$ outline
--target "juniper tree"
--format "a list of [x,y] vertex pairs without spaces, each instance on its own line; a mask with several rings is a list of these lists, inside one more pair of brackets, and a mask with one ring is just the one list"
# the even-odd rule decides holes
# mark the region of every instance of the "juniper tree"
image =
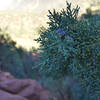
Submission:
[[86,21],[82,20],[78,20],[77,16],[78,16],[79,7],[77,5],[77,7],[72,9],[71,7],[71,3],[67,3],[67,7],[65,11],[63,8],[60,12],[53,10],[53,12],[49,11],[49,16],[48,14],[49,22],[47,22],[49,26],[47,29],[42,27],[40,31],[40,36],[36,41],[40,43],[40,48],[42,56],[40,57],[41,59],[41,61],[39,65],[40,67],[40,72],[45,75],[48,76],[50,76],[54,78],[58,78],[63,77],[70,74],[71,75],[74,77],[79,79],[83,88],[87,91],[88,95],[89,98],[86,100],[98,100],[100,99],[100,95],[99,90],[100,92],[100,85],[99,87],[100,81],[100,71],[99,73],[100,67],[100,30],[96,25],[92,25]]

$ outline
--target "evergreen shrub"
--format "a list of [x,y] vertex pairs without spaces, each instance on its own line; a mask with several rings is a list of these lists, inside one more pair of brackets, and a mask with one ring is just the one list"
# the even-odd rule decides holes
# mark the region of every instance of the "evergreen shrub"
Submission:
[[95,25],[94,24],[92,25],[86,21],[82,20],[78,20],[77,16],[78,16],[79,7],[77,5],[77,7],[72,9],[70,3],[67,3],[67,7],[65,11],[64,9],[59,12],[58,12],[55,10],[54,9],[52,13],[49,9],[49,16],[48,14],[49,22],[46,23],[50,26],[47,28],[41,27],[40,32],[40,36],[36,41],[40,43],[40,49],[42,57],[40,55],[41,61],[39,65],[40,67],[40,72],[44,75],[53,77],[54,78],[59,78],[63,77],[67,75],[71,75],[76,78],[80,80],[82,87],[84,87],[85,90],[88,96],[87,98],[89,98],[86,100],[100,100],[100,71],[100,29]]

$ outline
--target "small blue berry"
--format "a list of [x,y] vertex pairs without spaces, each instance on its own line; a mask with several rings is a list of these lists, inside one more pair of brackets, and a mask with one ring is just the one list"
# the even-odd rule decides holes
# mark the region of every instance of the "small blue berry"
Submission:
[[56,32],[61,35],[62,35],[62,36],[66,34],[67,33],[63,30],[65,29],[61,29],[59,28]]
[[67,35],[67,40],[71,42],[73,42],[74,41],[72,37],[68,36]]

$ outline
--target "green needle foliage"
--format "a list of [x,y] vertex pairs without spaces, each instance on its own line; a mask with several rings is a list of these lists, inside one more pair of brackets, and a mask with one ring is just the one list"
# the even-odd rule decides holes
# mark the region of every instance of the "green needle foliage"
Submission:
[[81,83],[82,87],[84,87],[85,90],[88,95],[84,100],[100,100],[100,85],[99,87],[100,81],[100,36],[100,30],[97,26],[89,24],[89,23],[83,20],[78,20],[77,17],[79,9],[78,5],[77,7],[72,9],[71,6],[71,4],[67,3],[67,8],[65,11],[64,9],[59,12],[53,10],[53,12],[49,11],[49,16],[48,14],[49,20],[49,22],[46,22],[50,25],[49,26],[47,29],[43,27],[40,30],[40,37],[35,40],[41,44],[40,48],[42,56],[40,57],[41,59],[41,63],[39,64],[41,73],[47,76],[51,76],[54,78],[59,78],[63,77],[67,75],[71,75],[74,77],[79,79]]
[[[75,44],[73,39],[72,38],[70,33],[72,32],[71,27],[72,26],[76,24],[77,22],[77,16],[79,8],[78,5],[75,9],[71,9],[71,4],[67,3],[67,5],[68,5],[66,10],[63,9],[61,12],[56,12],[54,9],[53,14],[50,10],[48,16],[50,20],[51,21],[47,22],[49,24],[49,28],[47,29],[46,30],[43,26],[40,30],[40,36],[36,41],[40,43],[41,44],[41,48],[40,48],[42,52],[42,56],[43,55],[41,58],[42,60],[41,64],[41,68],[40,68],[43,73],[45,73],[51,76],[52,75],[56,77],[62,77],[67,74],[68,70],[67,66],[71,64],[72,62],[71,63],[71,58],[75,57],[74,56],[75,50],[75,48],[73,48]],[[64,35],[69,35],[67,36]],[[72,41],[70,40],[72,39]],[[67,34],[64,34],[65,33]]]

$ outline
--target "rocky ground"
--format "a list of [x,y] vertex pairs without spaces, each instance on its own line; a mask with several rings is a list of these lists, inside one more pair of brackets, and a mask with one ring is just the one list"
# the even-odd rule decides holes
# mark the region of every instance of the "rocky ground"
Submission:
[[[3,100],[57,100],[59,99],[56,99],[60,96],[61,99],[59,100],[73,100],[72,97],[71,92],[70,94],[70,90],[68,87],[67,89],[64,95],[63,92],[65,91],[58,89],[54,92],[52,92],[47,88],[43,86],[38,82],[36,80],[28,79],[18,79],[13,76],[9,73],[8,72],[4,72],[0,71],[0,99]],[[67,84],[68,85],[64,87],[65,90],[67,86],[70,86]],[[70,81],[69,79],[69,82],[71,85]],[[58,96],[57,92],[58,94],[59,92],[59,95],[59,96]]]

